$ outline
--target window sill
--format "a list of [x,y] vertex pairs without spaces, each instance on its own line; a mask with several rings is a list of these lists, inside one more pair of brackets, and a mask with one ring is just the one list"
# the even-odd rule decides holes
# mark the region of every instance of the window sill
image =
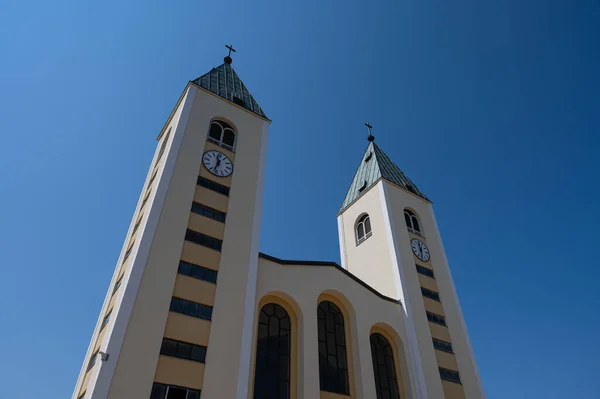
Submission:
[[358,246],[364,242],[365,241],[372,236],[372,232],[369,232],[367,235],[362,238],[358,240],[357,241],[356,247],[357,246]]
[[424,235],[420,232],[413,229],[409,227],[407,228],[409,232],[413,234],[424,238]]
[[221,142],[211,137],[208,137],[207,140],[208,141],[216,145],[229,151],[233,153],[235,153],[234,147],[227,144]]

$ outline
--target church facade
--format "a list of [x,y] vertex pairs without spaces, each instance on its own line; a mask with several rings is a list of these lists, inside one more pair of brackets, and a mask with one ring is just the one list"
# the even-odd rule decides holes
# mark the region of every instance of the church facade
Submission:
[[258,252],[269,120],[232,67],[229,55],[223,64],[188,84],[159,135],[157,148],[72,396],[76,399],[250,399],[311,399],[484,398],[485,396],[439,232],[431,202],[370,137],[368,144],[338,215],[341,263],[280,259]]

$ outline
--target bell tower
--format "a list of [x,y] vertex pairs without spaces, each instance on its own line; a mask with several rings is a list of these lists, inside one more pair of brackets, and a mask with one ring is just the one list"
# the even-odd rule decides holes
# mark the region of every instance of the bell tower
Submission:
[[369,133],[369,142],[338,214],[338,226],[342,267],[349,271],[384,295],[401,301],[406,335],[406,346],[416,384],[415,390],[418,398],[483,398],[484,394],[477,367],[433,210],[432,203],[383,151],[376,143],[368,123]]
[[250,365],[262,203],[269,120],[232,67],[231,47],[223,63],[200,77],[188,83],[158,137],[157,147],[78,379],[72,399],[143,399],[200,398],[246,398]]

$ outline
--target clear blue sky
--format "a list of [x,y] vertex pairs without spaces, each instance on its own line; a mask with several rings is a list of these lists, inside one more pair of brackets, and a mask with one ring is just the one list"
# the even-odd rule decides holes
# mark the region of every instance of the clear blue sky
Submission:
[[225,42],[238,48],[232,64],[273,122],[270,134],[261,244],[261,251],[286,259],[339,260],[336,214],[367,142],[363,122],[371,121],[379,145],[433,201],[488,398],[598,398],[599,319],[598,202],[600,131],[600,5],[593,1],[476,0],[386,1],[186,1],[75,1],[10,1],[0,4],[0,126],[2,137],[0,216],[0,399],[40,398],[61,399],[70,396],[156,145],[155,139],[188,80],[196,78],[222,62]]

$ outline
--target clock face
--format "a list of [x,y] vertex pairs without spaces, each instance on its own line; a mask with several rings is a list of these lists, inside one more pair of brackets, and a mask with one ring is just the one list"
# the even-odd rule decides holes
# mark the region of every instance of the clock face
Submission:
[[414,254],[421,260],[425,262],[429,261],[430,257],[429,249],[427,247],[423,242],[417,239],[412,239],[411,242],[411,247]]
[[203,164],[207,170],[213,174],[220,177],[225,177],[230,176],[233,170],[233,166],[231,160],[224,154],[218,151],[212,150],[204,153],[203,158],[202,156]]

